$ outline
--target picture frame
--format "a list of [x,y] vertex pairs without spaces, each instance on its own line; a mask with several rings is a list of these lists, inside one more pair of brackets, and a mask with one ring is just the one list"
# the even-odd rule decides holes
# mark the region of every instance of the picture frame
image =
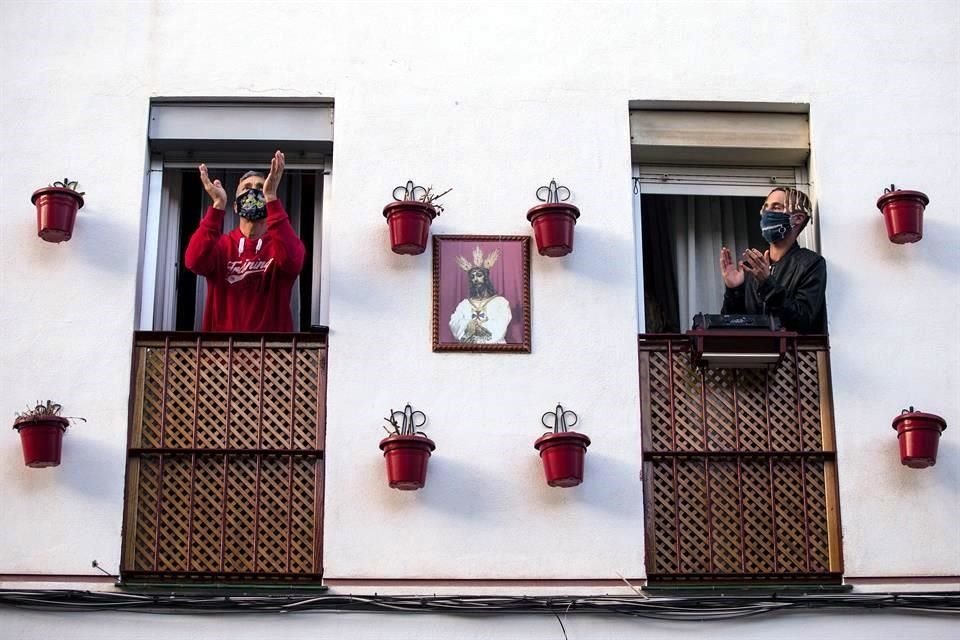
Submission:
[[530,236],[472,235],[434,235],[433,243],[433,352],[531,353],[530,253]]

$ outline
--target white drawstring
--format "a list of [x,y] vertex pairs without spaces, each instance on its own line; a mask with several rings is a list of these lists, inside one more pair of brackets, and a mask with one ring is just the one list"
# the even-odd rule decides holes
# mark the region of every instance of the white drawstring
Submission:
[[[243,253],[245,245],[245,236],[241,236],[239,241],[238,252],[241,257]],[[255,250],[255,255],[258,254],[262,247],[263,242],[263,238],[261,236],[256,243]]]

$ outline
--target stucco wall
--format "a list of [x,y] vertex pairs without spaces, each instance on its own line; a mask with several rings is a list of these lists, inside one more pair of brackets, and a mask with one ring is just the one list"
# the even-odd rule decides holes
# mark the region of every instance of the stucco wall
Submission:
[[[327,437],[325,566],[327,577],[607,578],[643,575],[635,304],[628,115],[630,99],[810,103],[813,183],[829,276],[828,295],[847,574],[857,576],[958,575],[960,556],[953,552],[960,516],[960,472],[957,315],[960,296],[955,186],[960,178],[959,7],[953,2],[879,3],[659,3],[510,5],[121,2],[17,2],[6,5],[0,32],[0,232],[6,260],[0,275],[0,417],[37,399],[54,398],[89,421],[67,434],[62,467],[38,471],[23,468],[15,435],[0,438],[0,573],[89,573],[92,558],[114,571],[118,563],[129,371],[144,193],[147,114],[150,96],[333,97],[336,102],[333,202],[329,215],[330,348]],[[582,211],[575,253],[562,261],[532,257],[533,353],[525,356],[430,353],[430,258],[390,254],[381,211],[393,186],[409,178],[453,190],[433,233],[527,234],[533,190],[553,176],[570,186]],[[391,492],[383,482],[378,443],[382,414],[408,401],[427,412],[437,446],[426,491]],[[533,445],[541,413],[559,401],[576,410],[592,439],[585,485],[565,492],[544,487]],[[66,174],[88,191],[73,240],[58,246],[37,240],[29,194]],[[908,403],[948,419],[938,466],[921,472],[900,467],[890,420]],[[891,246],[873,202],[889,182],[930,194],[922,243]],[[548,553],[560,545],[572,550],[561,564]]]
[[[10,640],[22,640],[41,637],[64,637],[63,621],[70,620],[69,637],[73,640],[100,640],[118,638],[129,640],[160,638],[172,640],[203,638],[211,640],[240,640],[264,638],[266,627],[268,636],[288,638],[340,638],[354,640],[390,639],[395,640],[516,640],[558,640],[565,637],[557,617],[516,615],[496,617],[462,617],[414,614],[306,614],[251,616],[145,616],[127,613],[91,613],[69,616],[14,610],[3,619]],[[946,620],[881,614],[868,618],[855,612],[828,617],[802,614],[764,619],[762,623],[752,620],[723,621],[706,624],[592,616],[565,615],[559,612],[569,640],[615,640],[638,638],[689,638],[708,633],[716,640],[748,640],[775,637],[795,637],[798,625],[816,624],[817,635],[829,638],[869,639],[920,638],[927,640],[944,640],[954,637]]]

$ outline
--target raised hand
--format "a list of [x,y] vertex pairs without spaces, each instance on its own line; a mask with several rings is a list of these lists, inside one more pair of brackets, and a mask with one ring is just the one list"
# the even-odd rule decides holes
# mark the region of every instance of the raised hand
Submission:
[[211,182],[208,175],[208,170],[205,164],[200,164],[199,169],[201,180],[204,188],[212,201],[212,206],[217,209],[224,209],[227,201],[227,195],[219,179]]
[[748,249],[743,255],[742,267],[754,277],[758,283],[763,282],[769,276],[770,270],[770,266],[769,249],[763,253],[756,249]]
[[720,255],[720,268],[724,284],[728,288],[735,288],[741,286],[744,281],[744,272],[733,260],[730,252],[727,247],[722,247]]
[[263,189],[266,202],[277,200],[277,190],[282,177],[285,165],[285,156],[281,151],[277,150],[271,161],[271,166],[270,171],[265,181]]

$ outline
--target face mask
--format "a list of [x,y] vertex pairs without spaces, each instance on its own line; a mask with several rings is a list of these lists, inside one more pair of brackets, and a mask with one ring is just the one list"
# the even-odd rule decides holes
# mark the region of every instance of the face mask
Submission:
[[790,215],[783,212],[768,210],[764,210],[761,214],[761,220],[760,225],[763,238],[769,243],[773,243],[781,240],[785,238],[791,229],[790,219]]
[[267,214],[264,192],[261,189],[251,188],[239,195],[236,200],[237,204],[237,211],[238,215],[251,221],[257,221],[265,218]]

